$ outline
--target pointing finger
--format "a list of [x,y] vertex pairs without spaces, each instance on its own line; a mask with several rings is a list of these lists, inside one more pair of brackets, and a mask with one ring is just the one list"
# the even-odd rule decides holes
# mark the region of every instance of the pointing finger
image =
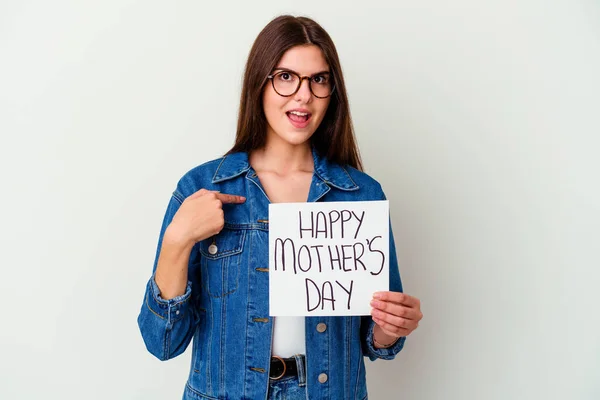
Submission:
[[228,204],[240,204],[245,202],[246,198],[242,196],[233,195],[221,193],[215,193],[218,199],[222,201],[223,203]]

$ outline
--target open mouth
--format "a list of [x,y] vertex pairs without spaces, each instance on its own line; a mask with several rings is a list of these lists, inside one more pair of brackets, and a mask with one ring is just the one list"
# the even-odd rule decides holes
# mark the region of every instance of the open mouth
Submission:
[[302,128],[307,126],[312,114],[308,113],[293,111],[285,113],[292,124],[293,125],[298,128]]

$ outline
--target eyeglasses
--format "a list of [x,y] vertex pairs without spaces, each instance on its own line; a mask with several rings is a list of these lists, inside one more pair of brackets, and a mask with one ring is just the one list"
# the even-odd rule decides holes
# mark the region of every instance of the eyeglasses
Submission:
[[267,76],[267,78],[271,80],[275,92],[284,97],[289,97],[298,92],[304,79],[308,79],[309,83],[309,88],[312,94],[318,98],[326,98],[330,96],[335,89],[331,76],[329,72],[324,72],[309,76],[301,76],[297,73],[289,70],[282,70]]

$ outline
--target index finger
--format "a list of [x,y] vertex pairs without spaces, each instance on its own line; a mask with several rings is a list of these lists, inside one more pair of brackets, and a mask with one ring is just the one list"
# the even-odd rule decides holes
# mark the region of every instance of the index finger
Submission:
[[373,294],[373,297],[379,300],[387,301],[395,303],[404,305],[410,307],[420,307],[420,300],[414,297],[401,292],[383,291],[385,292],[377,292]]
[[227,194],[221,193],[215,193],[218,199],[224,203],[227,204],[240,204],[245,202],[245,197],[241,196]]

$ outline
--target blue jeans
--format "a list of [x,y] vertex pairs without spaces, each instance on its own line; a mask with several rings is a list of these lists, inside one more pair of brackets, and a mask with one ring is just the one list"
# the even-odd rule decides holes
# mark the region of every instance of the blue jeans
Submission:
[[296,358],[296,362],[298,373],[298,377],[287,377],[277,380],[269,379],[269,390],[267,400],[307,400],[306,385],[306,380],[304,359],[299,356],[293,356]]

